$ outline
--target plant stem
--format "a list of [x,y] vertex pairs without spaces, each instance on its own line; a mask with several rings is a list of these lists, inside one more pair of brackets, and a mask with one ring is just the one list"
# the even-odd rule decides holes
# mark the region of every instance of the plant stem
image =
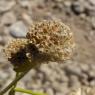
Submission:
[[[15,95],[15,90],[14,90],[17,84],[17,81],[11,88],[9,92],[9,95]],[[19,72],[16,72],[16,74],[15,78],[17,78],[19,76]]]
[[28,90],[20,88],[15,88],[14,90],[17,92],[21,92],[34,95],[48,95],[44,93],[34,92],[32,90]]
[[17,84],[17,80],[18,81],[23,77],[25,77],[23,76],[31,70],[29,69],[27,70],[26,71],[22,73],[17,77],[4,89],[0,92],[0,95],[2,95],[8,91],[16,82]]

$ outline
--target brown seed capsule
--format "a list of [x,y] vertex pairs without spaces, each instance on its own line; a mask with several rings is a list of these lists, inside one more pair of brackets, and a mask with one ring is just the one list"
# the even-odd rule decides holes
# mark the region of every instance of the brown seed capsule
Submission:
[[31,26],[26,36],[27,39],[29,39],[29,43],[30,43],[37,47],[39,51],[48,55],[52,57],[50,58],[53,58],[54,61],[60,60],[64,60],[69,59],[72,53],[73,48],[74,46],[73,35],[68,26],[67,26],[63,23],[59,21],[41,21],[43,22],[39,22],[32,25]]

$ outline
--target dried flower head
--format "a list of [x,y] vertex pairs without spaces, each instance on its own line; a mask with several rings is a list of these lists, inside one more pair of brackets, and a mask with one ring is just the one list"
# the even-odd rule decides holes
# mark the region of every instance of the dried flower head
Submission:
[[72,32],[70,31],[69,27],[62,23],[63,22],[57,21],[44,21],[42,22],[36,23],[32,25],[28,32],[26,36],[26,39],[15,39],[9,43],[5,49],[5,52],[8,58],[8,59],[11,63],[14,66],[15,70],[22,71],[26,69],[27,67],[27,69],[32,66],[37,66],[39,63],[39,65],[44,62],[53,61],[59,61],[69,59],[71,55],[73,50],[74,44]]
[[69,28],[68,26],[67,26],[63,23],[59,21],[41,21],[43,22],[36,23],[32,25],[31,26],[26,36],[27,39],[29,39],[29,43],[30,43],[36,46],[40,52],[44,53],[51,56],[53,59],[54,60],[65,60],[69,58],[71,56],[74,45],[73,37],[72,33]]
[[[9,60],[14,67],[14,70],[17,71],[21,72],[24,71],[29,68],[36,66],[44,61],[46,61],[44,54],[39,53],[38,49],[33,45],[29,43],[28,43],[27,39],[15,39],[13,40],[8,44],[4,50],[4,52],[5,52],[8,59],[8,62]],[[30,55],[31,53],[31,57]]]
[[25,39],[14,39],[10,42],[9,43],[6,47],[5,52],[7,56],[9,59],[13,57],[11,56],[13,56],[20,51],[25,48],[26,44],[27,44],[27,40]]
[[24,66],[24,64],[26,64],[28,60],[27,56],[26,55],[26,50],[27,40],[25,39],[15,39],[13,40],[8,44],[4,50],[8,59],[11,63],[13,66],[14,64],[14,68],[18,68],[19,67]]

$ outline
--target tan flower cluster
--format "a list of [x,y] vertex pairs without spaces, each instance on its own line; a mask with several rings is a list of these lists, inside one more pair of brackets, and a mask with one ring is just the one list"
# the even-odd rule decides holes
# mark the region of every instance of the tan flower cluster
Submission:
[[18,67],[20,64],[21,66],[27,62],[28,60],[27,56],[26,55],[26,50],[27,40],[25,39],[15,39],[13,40],[8,44],[4,50],[5,54],[6,52],[6,56],[7,56],[9,61],[13,64],[15,68],[19,68]]
[[13,39],[6,47],[5,52],[9,59],[13,57],[11,56],[13,56],[18,52],[23,50],[27,44],[27,40],[25,39]]
[[29,30],[26,36],[26,39],[16,39],[10,42],[6,48],[5,47],[5,52],[7,56],[9,61],[15,66],[20,67],[28,62],[30,64],[37,63],[41,63],[49,61],[59,61],[69,59],[72,54],[73,49],[74,45],[73,37],[72,33],[69,28],[69,27],[62,23],[63,22],[55,21],[41,21],[43,22],[39,22],[32,25]]
[[69,28],[69,27],[64,24],[64,23],[57,21],[44,21],[42,22],[36,23],[30,27],[29,32],[28,32],[26,37],[27,37],[28,40],[29,38],[29,42],[35,45],[39,50],[40,51],[44,53],[46,53],[59,60],[65,60],[69,58],[71,57],[69,56],[71,56],[74,45],[73,37],[72,33]]
[[18,72],[20,72],[24,71],[29,68],[31,68],[31,66],[33,66],[37,64],[36,61],[34,63],[33,56],[32,57],[31,55],[31,60],[29,54],[30,54],[30,52],[32,56],[34,52],[37,53],[35,51],[35,47],[33,45],[29,44],[28,43],[27,39],[15,39],[13,40],[5,47],[4,52],[5,52],[8,59],[8,62],[9,60],[14,67],[14,70]]

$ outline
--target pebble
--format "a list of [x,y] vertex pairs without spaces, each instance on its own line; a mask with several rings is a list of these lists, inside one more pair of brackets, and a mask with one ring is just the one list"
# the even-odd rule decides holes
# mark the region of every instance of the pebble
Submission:
[[90,70],[90,72],[88,72],[89,77],[95,78],[95,70]]
[[18,2],[21,6],[25,8],[29,8],[31,3],[30,0],[18,0]]
[[95,30],[95,18],[94,16],[91,20],[91,25],[93,30]]
[[81,67],[82,72],[87,73],[88,73],[89,69],[89,65],[85,64],[84,65],[80,65],[80,69]]
[[0,76],[0,81],[2,80],[3,82],[5,80],[10,76],[2,70],[0,70],[0,75],[2,74],[4,75]]
[[69,81],[69,86],[71,87],[75,87],[73,86],[79,87],[81,85],[79,81],[77,76],[73,75],[71,75]]
[[90,82],[90,86],[95,87],[95,80],[94,80]]
[[13,37],[18,38],[25,38],[26,37],[27,29],[25,25],[22,21],[19,21],[17,22],[12,25],[11,24],[9,31],[10,29],[10,33]]
[[0,45],[4,45],[3,46],[5,45],[7,41],[7,37],[1,36],[0,37]]
[[71,15],[71,7],[70,9],[71,5],[71,2],[70,1],[66,1],[65,0],[64,5],[66,12],[67,15]]
[[47,91],[44,91],[48,94],[46,95],[54,95],[54,93],[51,87],[49,87],[45,89]]
[[78,15],[79,14],[83,13],[85,9],[83,3],[84,5],[83,1],[82,3],[78,1],[76,1],[72,3],[71,7],[73,12]]
[[33,22],[31,16],[25,13],[22,13],[22,18],[23,20],[26,24],[31,25]]
[[4,46],[7,42],[7,34],[4,26],[2,25],[0,25],[0,45]]
[[[6,29],[3,25],[0,25],[0,36],[5,36],[6,34],[5,28]],[[7,30],[8,30],[8,29],[7,28]]]
[[16,17],[14,13],[12,12],[8,12],[6,13],[2,16],[1,21],[2,25],[8,25],[8,26],[16,22]]
[[85,8],[85,12],[87,16],[95,17],[95,6],[92,6],[88,4]]
[[66,73],[67,71],[67,75],[75,75],[81,77],[81,69],[77,67],[79,66],[75,66],[71,65],[73,66],[69,65],[64,68],[65,70]]
[[[33,82],[31,84],[30,82],[27,86],[29,89],[29,87],[33,89],[34,90],[39,90],[40,87],[41,89],[41,85]],[[30,84],[30,85],[29,86],[29,84]]]
[[0,13],[3,13],[9,10],[15,5],[15,1],[13,0],[0,0]]
[[90,0],[92,1],[88,0],[87,2],[84,0],[78,0],[73,2],[72,1],[71,8],[72,10],[76,15],[85,14],[88,16],[95,16],[95,4],[94,6],[95,0]]
[[62,93],[58,92],[57,91],[56,95],[64,95]]
[[80,81],[82,85],[89,86],[89,82],[85,79],[81,79],[81,81]]
[[[6,57],[5,59],[5,53],[4,55],[3,50],[1,50],[0,53],[1,54],[0,57],[0,65],[1,65],[5,64],[5,66],[7,62],[8,64],[7,59]],[[1,49],[1,48],[0,47],[0,49]],[[1,68],[0,67],[0,69],[1,69]]]
[[2,88],[3,84],[4,86],[9,76],[7,72],[6,74],[3,70],[0,70],[0,85]]
[[95,5],[95,0],[89,0],[89,2],[93,5]]

